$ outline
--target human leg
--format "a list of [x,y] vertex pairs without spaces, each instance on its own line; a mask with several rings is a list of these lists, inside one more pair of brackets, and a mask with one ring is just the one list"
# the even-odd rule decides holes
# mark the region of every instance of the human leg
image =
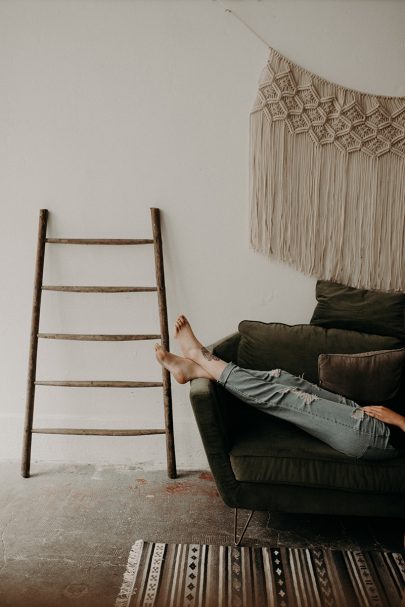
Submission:
[[[344,397],[322,389],[314,384],[283,371],[279,375],[283,383],[275,381],[278,375],[274,371],[264,372],[243,369],[232,363],[226,363],[208,351],[195,336],[187,319],[183,316],[179,316],[176,322],[175,335],[184,355],[203,368],[205,372],[241,400],[269,414],[289,421],[338,450],[352,457],[375,459],[391,458],[399,453],[389,443],[390,430],[388,426],[381,421],[367,415],[358,404]],[[263,380],[263,372],[266,376]]]
[[278,377],[269,382],[254,374],[249,370],[242,369],[233,363],[229,363],[217,382],[241,400],[266,413],[292,423],[339,451],[356,458],[377,459],[391,458],[397,455],[398,451],[389,445],[389,429],[384,423],[365,414],[357,403],[350,401],[346,402],[332,401],[316,394],[304,391],[297,387],[293,376],[289,384],[285,375],[283,384],[277,382]]
[[250,374],[263,380],[269,382],[287,385],[317,396],[333,402],[338,402],[347,404],[353,407],[358,407],[357,403],[343,396],[324,389],[317,385],[312,383],[300,376],[296,376],[288,372],[281,369],[275,369],[268,371],[263,371],[250,369],[246,369]]
[[[190,324],[185,315],[181,315],[176,319],[174,336],[182,351],[183,356],[192,360],[202,367],[211,375],[213,379],[218,380],[220,376],[227,364],[216,356],[208,351],[196,337],[193,332]],[[339,402],[354,403],[344,397],[325,390],[314,384],[280,369],[265,371],[245,369],[252,375],[264,381],[284,384],[327,399],[333,401]]]
[[[218,382],[242,401],[266,413],[293,423],[310,434],[325,442],[337,450],[353,457],[369,459],[381,459],[395,457],[399,452],[388,444],[390,430],[382,422],[366,415],[357,404],[350,401],[352,405],[328,400],[301,390],[295,386],[269,382],[231,363],[224,363],[224,369]],[[208,372],[194,362],[167,352],[158,343],[155,348],[157,360],[170,371],[178,382],[183,384],[197,378],[213,379]]]

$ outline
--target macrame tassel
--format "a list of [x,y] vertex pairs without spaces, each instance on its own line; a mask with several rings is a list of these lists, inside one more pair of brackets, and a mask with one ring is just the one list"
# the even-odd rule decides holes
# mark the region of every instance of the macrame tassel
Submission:
[[250,238],[253,249],[291,264],[306,274],[360,288],[396,291],[405,289],[405,98],[382,98],[358,93],[327,82],[292,64],[272,50],[269,62],[263,74],[258,96],[250,120]]

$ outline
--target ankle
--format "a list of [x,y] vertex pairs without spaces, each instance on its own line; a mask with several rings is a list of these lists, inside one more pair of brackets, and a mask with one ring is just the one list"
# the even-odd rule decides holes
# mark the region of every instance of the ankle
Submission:
[[202,347],[196,346],[192,346],[187,349],[187,358],[198,364],[204,359],[202,352]]

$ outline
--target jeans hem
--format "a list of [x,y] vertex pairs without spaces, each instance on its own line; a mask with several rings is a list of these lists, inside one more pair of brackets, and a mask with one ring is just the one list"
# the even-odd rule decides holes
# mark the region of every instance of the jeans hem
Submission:
[[224,386],[233,370],[236,366],[234,362],[229,362],[223,370],[220,376],[217,381],[220,384]]

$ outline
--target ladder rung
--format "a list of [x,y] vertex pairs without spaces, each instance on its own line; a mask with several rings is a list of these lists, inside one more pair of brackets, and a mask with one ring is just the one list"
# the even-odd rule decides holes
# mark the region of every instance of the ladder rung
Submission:
[[61,428],[33,428],[31,432],[41,434],[55,434],[78,435],[88,435],[111,436],[136,436],[158,434],[164,434],[167,432],[163,429],[91,429]]
[[154,244],[154,239],[118,239],[80,238],[46,238],[46,243],[53,244],[67,244],[90,245],[135,245]]
[[131,334],[127,335],[99,334],[69,334],[47,333],[39,333],[38,338],[61,340],[97,341],[137,341],[146,340],[161,339],[161,334]]
[[130,381],[100,381],[96,380],[92,381],[69,381],[64,380],[62,381],[35,381],[35,385],[47,386],[74,387],[96,387],[131,388],[161,387],[163,387],[163,382],[152,382]]
[[43,285],[41,290],[72,292],[95,293],[113,293],[136,292],[156,292],[158,287],[140,287],[118,286],[74,286],[52,285]]

